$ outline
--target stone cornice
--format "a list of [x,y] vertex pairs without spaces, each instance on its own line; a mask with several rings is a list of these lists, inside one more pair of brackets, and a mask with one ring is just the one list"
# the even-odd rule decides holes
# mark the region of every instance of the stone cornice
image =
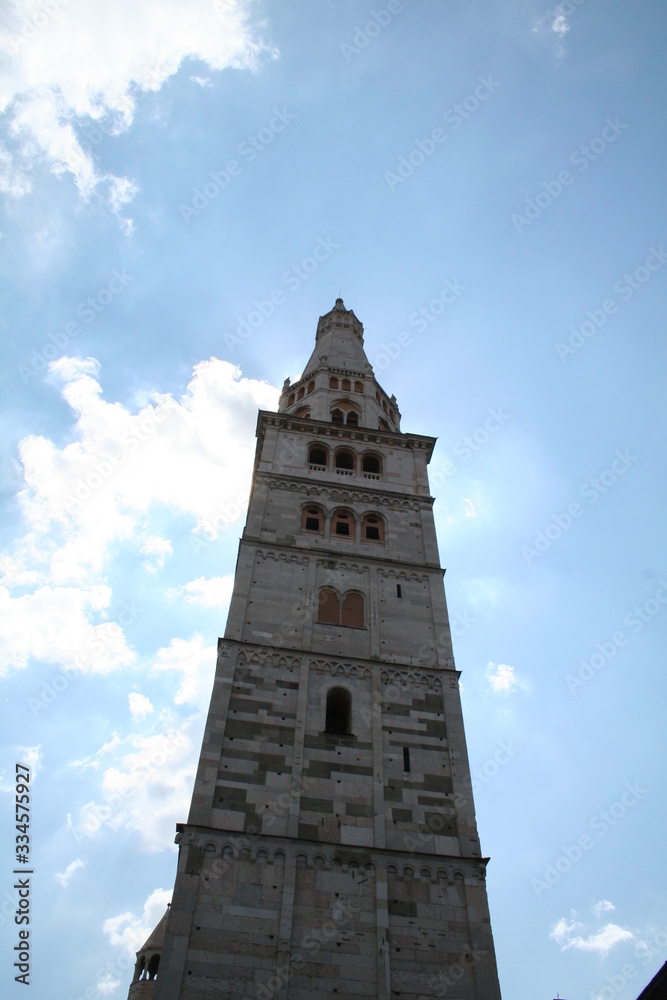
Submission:
[[177,823],[175,842],[184,847],[213,845],[216,854],[222,854],[225,847],[231,848],[230,860],[241,856],[272,863],[285,863],[287,852],[306,856],[309,867],[317,860],[325,870],[340,866],[344,869],[350,864],[359,869],[367,868],[369,873],[379,866],[385,869],[393,864],[397,871],[390,871],[398,877],[424,881],[435,881],[440,877],[446,878],[449,884],[454,884],[457,877],[464,883],[468,878],[474,885],[476,878],[484,882],[489,858],[476,855],[456,855],[435,853],[417,845],[404,849],[345,845],[324,840],[314,841],[304,837],[294,838],[268,832],[249,833],[190,823]]
[[343,426],[326,421],[298,418],[291,414],[260,410],[258,416],[256,431],[257,437],[261,442],[268,424],[308,434],[314,436],[337,438],[341,441],[355,441],[427,451],[427,462],[429,462],[437,439],[429,436],[380,430],[367,427],[357,427]]
[[384,548],[382,555],[374,556],[356,552],[343,553],[323,546],[314,547],[299,547],[293,544],[275,542],[244,533],[239,542],[239,546],[246,545],[276,553],[280,553],[285,560],[308,561],[314,557],[321,560],[333,560],[344,569],[354,562],[370,566],[393,568],[397,571],[406,571],[410,570],[425,575],[430,573],[444,576],[446,571],[443,567],[432,565],[392,559],[386,556]]
[[401,683],[409,681],[425,684],[445,683],[444,677],[448,677],[450,685],[456,685],[462,673],[454,667],[454,658],[449,656],[447,666],[434,667],[420,664],[399,663],[381,658],[364,658],[351,655],[335,655],[298,647],[291,647],[287,645],[273,646],[236,638],[224,637],[218,639],[218,655],[224,646],[233,646],[245,651],[245,656],[255,656],[262,660],[272,657],[295,668],[299,666],[305,656],[309,661],[310,665],[317,668],[324,662],[329,662],[334,669],[342,665],[355,666],[362,671],[367,668],[380,669],[383,681],[391,683],[397,675]]
[[287,490],[294,492],[303,492],[304,496],[330,496],[335,503],[342,500],[361,501],[397,508],[417,510],[433,507],[435,498],[429,495],[406,493],[389,489],[383,481],[373,480],[360,480],[356,477],[342,477],[338,479],[322,478],[326,474],[318,473],[312,476],[304,475],[300,476],[257,470],[255,477],[256,481],[263,480],[272,488]]

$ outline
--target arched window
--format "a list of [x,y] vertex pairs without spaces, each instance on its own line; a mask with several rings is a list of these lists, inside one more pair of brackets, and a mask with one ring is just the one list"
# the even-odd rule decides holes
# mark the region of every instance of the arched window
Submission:
[[355,628],[365,628],[364,598],[362,594],[352,591],[347,593],[341,602],[337,593],[331,588],[325,588],[320,591],[318,606],[318,623]]
[[160,957],[158,954],[154,954],[151,958],[148,964],[148,980],[154,980],[157,978],[157,974],[159,965]]
[[354,391],[358,393],[363,393],[364,387],[363,388],[363,383],[360,381],[355,381],[354,386]]
[[310,419],[310,407],[301,407],[296,411],[295,416],[298,418],[306,419]]
[[355,465],[355,457],[353,452],[346,450],[339,450],[335,456],[335,466],[337,474],[346,475],[351,475],[354,473]]
[[341,624],[346,627],[365,628],[364,615],[364,599],[361,594],[354,592],[349,592],[343,599],[342,607]]
[[347,511],[341,510],[334,513],[331,523],[331,535],[346,537],[354,540],[355,534],[355,521],[353,515]]
[[342,382],[342,387],[343,391],[351,391],[351,383],[349,379],[343,379]]
[[301,530],[313,532],[322,533],[324,529],[324,517],[323,512],[317,507],[309,506],[302,509]]
[[386,400],[383,400],[382,403],[383,409],[386,414],[388,411]]
[[351,426],[358,426],[359,422],[359,418],[357,412],[350,410],[347,415],[347,424]]
[[378,426],[380,430],[388,431],[389,427],[387,423],[384,419],[380,418],[378,422]]
[[384,523],[381,517],[375,514],[366,514],[363,519],[362,524],[362,540],[384,542]]
[[315,383],[316,382],[312,381],[308,384],[307,391],[308,395],[309,394],[313,392],[315,387]]
[[328,457],[326,449],[322,446],[313,444],[309,447],[308,458],[309,467],[315,471],[321,471],[325,470],[328,464]]
[[381,474],[382,468],[381,458],[379,456],[372,454],[365,454],[362,459],[362,470],[365,477],[370,478],[379,478]]
[[139,981],[145,968],[145,956],[141,956],[137,958],[135,967],[133,983]]
[[339,385],[339,382],[337,378],[332,376],[329,380],[329,387],[334,389],[338,389]]
[[318,622],[326,624],[340,625],[340,605],[338,596],[334,590],[326,588],[320,591],[318,607]]
[[350,692],[342,688],[331,688],[327,694],[325,732],[336,735],[346,735],[350,733],[351,713],[352,702]]
[[288,398],[288,406],[292,406],[295,401],[295,397],[294,393],[291,393]]
[[376,400],[380,405],[382,401],[380,394],[377,390],[376,393]]
[[342,411],[338,407],[332,411],[331,418],[332,423],[340,425],[344,424],[344,415]]

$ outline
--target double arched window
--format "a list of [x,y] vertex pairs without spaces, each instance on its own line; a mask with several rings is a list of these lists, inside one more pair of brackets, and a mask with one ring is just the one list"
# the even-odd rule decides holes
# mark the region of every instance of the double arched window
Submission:
[[317,622],[321,623],[356,628],[365,628],[365,621],[364,598],[362,594],[356,591],[350,591],[341,597],[334,588],[323,588],[319,594]]
[[[347,424],[349,426],[359,426],[360,418],[360,411],[357,404],[353,404],[345,400],[340,400],[335,402],[331,411],[331,419],[332,423],[339,425]],[[349,388],[349,381],[343,380],[343,386],[347,383]]]

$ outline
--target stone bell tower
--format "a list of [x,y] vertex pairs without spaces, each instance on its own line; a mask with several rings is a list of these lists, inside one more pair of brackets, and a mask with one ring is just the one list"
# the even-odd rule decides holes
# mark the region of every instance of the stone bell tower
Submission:
[[401,432],[398,404],[379,385],[364,352],[362,324],[340,299],[318,323],[315,348],[298,382],[283,386],[278,412],[259,412],[256,457],[246,524],[240,542],[233,595],[224,639],[219,640],[217,669],[188,823],[178,825],[179,858],[173,900],[161,932],[158,966],[144,988],[157,1000],[340,1000],[344,998],[500,1000],[486,891],[485,870],[477,833],[463,723],[427,473],[435,438]]

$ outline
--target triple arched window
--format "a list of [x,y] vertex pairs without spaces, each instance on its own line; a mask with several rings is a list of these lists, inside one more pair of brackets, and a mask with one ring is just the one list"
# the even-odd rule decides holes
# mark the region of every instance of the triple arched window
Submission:
[[351,476],[359,474],[364,478],[378,480],[382,479],[383,469],[382,457],[374,452],[365,452],[359,456],[352,448],[346,447],[338,448],[331,454],[326,446],[318,442],[310,445],[308,449],[308,467],[311,472],[325,472],[331,469],[338,475],[345,476]]
[[[383,517],[375,512],[364,513],[359,520],[354,512],[346,508],[336,508],[330,516],[329,523],[329,537],[353,542],[357,540],[357,527],[360,519],[360,531],[359,538],[360,542],[385,543],[385,523]],[[327,517],[324,511],[319,505],[309,504],[302,508],[300,526],[301,532],[315,533],[324,536]]]
[[339,595],[337,591],[332,588],[324,588],[319,592],[317,621],[320,623],[355,628],[365,628],[365,615],[364,598],[362,594],[356,591],[350,591],[343,595]]

